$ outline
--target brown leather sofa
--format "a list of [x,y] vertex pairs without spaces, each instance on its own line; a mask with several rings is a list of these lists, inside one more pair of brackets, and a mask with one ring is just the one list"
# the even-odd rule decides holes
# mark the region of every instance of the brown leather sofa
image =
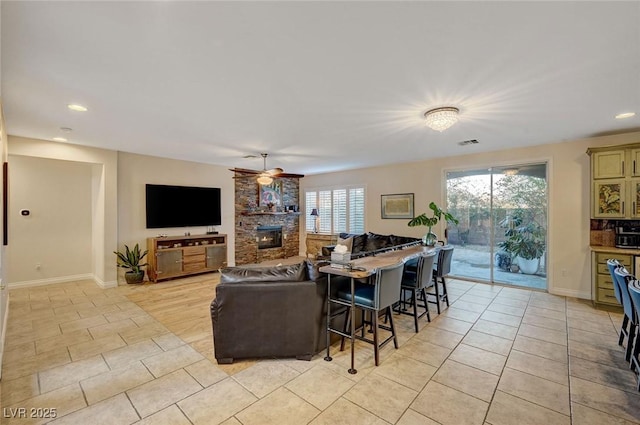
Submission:
[[[219,364],[230,363],[239,358],[274,357],[294,357],[298,359],[309,360],[326,346],[326,307],[327,275],[318,272],[318,268],[328,263],[316,263],[307,260],[296,265],[269,267],[235,267],[221,269],[221,282],[216,288],[216,297],[211,304],[211,313],[215,356]],[[342,327],[344,316],[341,312],[332,308],[332,326]],[[343,283],[332,277],[331,289],[333,293]]]

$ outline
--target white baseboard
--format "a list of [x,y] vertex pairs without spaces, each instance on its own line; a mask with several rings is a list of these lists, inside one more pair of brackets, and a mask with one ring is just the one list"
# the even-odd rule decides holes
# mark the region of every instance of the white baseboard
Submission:
[[118,286],[118,282],[117,280],[106,282],[102,281],[99,277],[93,277],[95,282],[100,288],[104,289],[113,288]]
[[96,280],[93,274],[87,273],[89,274],[83,274],[67,276],[52,278],[18,282],[10,283],[8,285],[10,289],[30,287],[47,285],[57,283],[62,283],[75,281],[80,280]]

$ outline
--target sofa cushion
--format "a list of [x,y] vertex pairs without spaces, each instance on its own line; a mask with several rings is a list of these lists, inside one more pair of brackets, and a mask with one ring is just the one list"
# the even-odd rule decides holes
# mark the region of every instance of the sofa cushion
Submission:
[[394,246],[392,239],[394,238],[390,235],[383,235],[372,233],[368,233],[366,240],[365,251],[369,252],[392,246]]
[[322,260],[318,261],[314,261],[306,259],[304,263],[306,267],[307,277],[308,280],[316,282],[322,278],[327,276],[323,273],[319,272],[319,268],[330,264],[330,262]]
[[340,233],[338,238],[344,239],[352,237],[353,239],[352,243],[351,252],[355,254],[361,252],[366,251],[365,247],[367,239],[367,234],[356,234]]
[[353,242],[354,238],[353,236],[342,239],[344,238],[338,237],[337,244],[335,245],[342,245],[347,247],[347,252],[352,252],[353,246]]
[[263,267],[228,267],[220,270],[220,283],[249,282],[297,282],[306,280],[307,268],[304,262],[296,264],[283,266]]

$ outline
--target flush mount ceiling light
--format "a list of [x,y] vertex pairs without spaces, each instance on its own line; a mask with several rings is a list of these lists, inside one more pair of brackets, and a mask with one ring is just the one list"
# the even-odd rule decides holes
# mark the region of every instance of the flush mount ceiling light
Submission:
[[621,113],[615,116],[616,119],[623,119],[632,117],[636,115],[635,112],[624,112],[626,113]]
[[89,109],[88,108],[82,105],[76,104],[68,104],[68,109],[79,112],[85,112]]
[[454,107],[440,107],[428,111],[424,114],[426,122],[426,125],[434,130],[441,132],[447,129],[456,123],[458,120],[459,109]]
[[67,142],[67,139],[63,137],[53,137],[52,140],[58,142]]

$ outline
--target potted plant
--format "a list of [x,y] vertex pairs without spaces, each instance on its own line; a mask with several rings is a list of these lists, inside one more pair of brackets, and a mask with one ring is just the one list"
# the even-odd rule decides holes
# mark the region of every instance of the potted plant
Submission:
[[144,278],[144,270],[141,270],[141,267],[146,266],[148,263],[140,264],[141,260],[147,255],[148,251],[147,249],[142,253],[137,243],[131,251],[127,245],[125,245],[125,253],[114,251],[117,257],[118,267],[127,268],[131,270],[125,273],[125,279],[128,284],[134,284],[141,283]]
[[506,240],[500,243],[499,246],[505,252],[516,258],[520,271],[525,274],[534,274],[538,271],[540,259],[544,254],[546,246],[544,228],[534,221],[523,224],[523,219],[521,214],[514,214],[514,217],[509,218],[510,222],[509,228],[505,231]]
[[435,245],[438,239],[436,235],[432,231],[432,227],[436,225],[443,218],[449,223],[459,224],[459,220],[451,214],[443,210],[433,202],[430,202],[429,207],[432,213],[432,217],[427,217],[427,213],[423,213],[415,217],[408,222],[408,226],[412,227],[419,226],[427,226],[428,230],[423,239],[424,245],[431,246]]

